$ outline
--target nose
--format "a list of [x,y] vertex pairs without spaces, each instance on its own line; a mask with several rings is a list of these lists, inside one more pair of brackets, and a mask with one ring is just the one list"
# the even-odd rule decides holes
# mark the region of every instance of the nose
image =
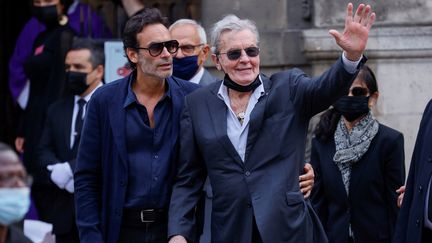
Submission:
[[242,49],[241,52],[241,56],[240,54],[239,60],[242,62],[248,62],[250,61],[250,57],[246,54],[245,50]]
[[165,46],[164,47],[162,53],[161,52],[160,56],[163,57],[171,56],[171,52],[170,54]]

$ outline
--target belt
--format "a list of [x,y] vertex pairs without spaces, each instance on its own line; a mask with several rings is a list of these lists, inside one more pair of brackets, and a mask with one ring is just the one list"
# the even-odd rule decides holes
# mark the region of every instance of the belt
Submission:
[[134,226],[147,225],[158,222],[166,222],[168,218],[168,214],[166,209],[124,209],[123,212],[122,224],[127,225]]

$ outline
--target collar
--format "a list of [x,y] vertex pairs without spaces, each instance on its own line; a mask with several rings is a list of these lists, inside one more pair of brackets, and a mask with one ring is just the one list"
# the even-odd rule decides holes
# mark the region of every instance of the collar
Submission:
[[91,97],[97,89],[101,87],[103,85],[101,81],[97,87],[96,85],[96,88],[91,92],[84,97],[82,97],[78,95],[74,95],[74,102],[76,103],[79,99],[83,98],[86,102],[87,103],[88,103]]
[[[136,83],[136,73],[134,72],[133,74],[129,76],[128,83],[128,87],[127,94],[125,100],[123,104],[123,108],[125,108],[135,103],[136,104],[140,104],[136,97],[136,95],[133,91],[132,86],[135,81]],[[171,98],[172,96],[170,86],[171,86],[170,82],[171,82],[170,78],[166,78],[165,80],[166,86],[166,90],[164,94],[161,98],[160,100],[162,100],[166,98],[167,97]]]
[[200,67],[199,70],[189,81],[193,83],[199,84],[204,74],[204,69],[205,69],[204,67]]

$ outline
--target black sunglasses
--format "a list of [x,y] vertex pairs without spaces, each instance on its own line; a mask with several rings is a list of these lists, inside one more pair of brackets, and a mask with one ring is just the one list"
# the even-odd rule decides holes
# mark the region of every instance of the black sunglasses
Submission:
[[134,49],[141,49],[148,50],[149,54],[154,57],[159,56],[162,52],[165,46],[170,55],[171,54],[173,54],[177,52],[179,47],[179,42],[176,40],[171,40],[169,41],[157,43],[153,43],[147,48],[141,47],[137,47]]
[[351,94],[354,96],[367,96],[368,92],[368,89],[367,88],[359,87],[355,87],[351,90]]
[[[218,53],[221,54],[226,54],[229,60],[236,60],[240,58],[242,54],[242,49],[234,49],[224,53]],[[260,49],[257,47],[247,47],[249,48],[245,48],[244,50],[247,56],[251,57],[255,57],[259,55]]]

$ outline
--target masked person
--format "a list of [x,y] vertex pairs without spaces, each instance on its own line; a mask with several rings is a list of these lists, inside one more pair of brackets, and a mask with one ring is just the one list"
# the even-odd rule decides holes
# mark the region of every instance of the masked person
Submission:
[[22,220],[29,209],[30,203],[30,180],[17,154],[10,147],[3,143],[0,143],[0,243],[31,243],[32,241],[25,237],[21,229],[18,228],[13,224]]
[[[32,55],[33,44],[37,36],[46,29],[45,25],[36,18],[34,13],[33,17],[28,20],[22,29],[16,41],[15,48],[9,63],[9,86],[11,93],[13,99],[17,101],[24,110],[25,106],[25,92],[22,92],[27,82],[27,77],[23,68],[24,63],[27,58]],[[72,4],[70,4],[71,0],[62,0],[63,4],[67,7],[67,14],[71,28],[75,30],[81,37],[102,38],[111,38],[112,34],[101,17],[94,11],[90,5],[78,0],[74,0]]]
[[48,109],[42,136],[36,153],[39,173],[38,192],[34,199],[39,201],[39,215],[42,220],[53,224],[53,229],[57,242],[79,242],[78,231],[75,223],[74,196],[74,184],[73,173],[83,121],[86,114],[86,105],[97,88],[101,87],[104,70],[104,54],[102,46],[89,39],[76,39],[67,54],[64,62],[66,69],[66,83],[69,90],[72,94],[51,104]]
[[29,79],[30,85],[29,96],[27,105],[22,117],[22,123],[19,130],[16,144],[20,144],[18,150],[23,149],[24,164],[29,174],[33,175],[34,181],[32,188],[32,194],[37,211],[43,210],[43,204],[47,204],[41,195],[39,182],[43,181],[43,178],[39,178],[42,174],[38,165],[35,151],[42,133],[47,107],[65,94],[65,76],[64,63],[66,51],[70,48],[71,43],[75,33],[68,25],[68,19],[64,12],[67,6],[66,1],[56,0],[33,0],[33,13],[36,18],[46,26],[46,30],[38,35],[33,45],[32,54],[24,63],[24,70],[26,75]]
[[403,185],[405,177],[404,154],[404,141],[401,133],[378,122],[373,116],[370,110],[376,103],[379,95],[376,79],[371,69],[365,65],[361,69],[357,77],[352,84],[348,95],[341,98],[327,111],[323,114],[315,132],[315,137],[312,142],[311,162],[316,172],[315,185],[311,196],[313,205],[319,216],[330,242],[337,243],[343,243],[354,242],[358,243],[391,242],[398,213],[396,189]]

